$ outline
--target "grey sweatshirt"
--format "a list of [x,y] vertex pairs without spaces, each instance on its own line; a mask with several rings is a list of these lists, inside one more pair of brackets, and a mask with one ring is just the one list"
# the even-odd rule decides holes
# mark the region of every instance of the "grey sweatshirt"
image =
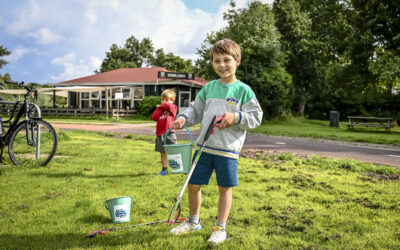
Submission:
[[245,139],[247,129],[258,127],[261,123],[263,113],[254,93],[249,86],[239,81],[229,84],[222,84],[217,79],[209,82],[201,89],[194,102],[190,104],[188,108],[177,116],[177,118],[182,117],[186,120],[186,126],[191,126],[201,122],[201,129],[200,134],[197,140],[198,144],[202,143],[208,126],[215,114],[218,118],[226,112],[235,113],[235,122],[233,126],[220,130],[217,128],[214,129],[214,134],[209,137],[204,151],[209,153],[237,159]]

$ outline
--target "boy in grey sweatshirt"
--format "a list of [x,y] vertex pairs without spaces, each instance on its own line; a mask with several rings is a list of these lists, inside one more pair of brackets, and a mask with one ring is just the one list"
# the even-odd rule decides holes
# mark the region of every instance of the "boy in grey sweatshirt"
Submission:
[[171,233],[179,235],[202,228],[199,217],[201,202],[201,185],[207,185],[213,172],[216,171],[217,182],[219,189],[218,218],[208,242],[217,244],[222,242],[228,237],[225,228],[232,202],[232,187],[238,186],[237,169],[237,161],[244,142],[247,129],[254,128],[260,125],[263,113],[254,93],[249,86],[236,79],[235,72],[240,63],[241,53],[240,46],[230,39],[223,39],[214,44],[211,50],[211,62],[215,72],[219,75],[220,79],[208,82],[201,90],[193,103],[183,112],[178,115],[176,121],[172,124],[173,128],[178,129],[184,126],[191,126],[201,122],[201,130],[197,143],[202,142],[208,126],[214,116],[223,117],[218,129],[209,138],[188,185],[189,193],[189,220],[172,229]]

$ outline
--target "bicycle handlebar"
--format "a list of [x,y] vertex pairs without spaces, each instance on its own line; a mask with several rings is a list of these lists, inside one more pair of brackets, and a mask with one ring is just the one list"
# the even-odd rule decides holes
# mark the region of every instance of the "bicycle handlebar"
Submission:
[[19,87],[23,87],[29,92],[37,92],[37,89],[33,86],[24,86],[24,81],[19,82],[15,81],[11,81],[7,80],[5,82],[10,84],[14,84],[12,85]]

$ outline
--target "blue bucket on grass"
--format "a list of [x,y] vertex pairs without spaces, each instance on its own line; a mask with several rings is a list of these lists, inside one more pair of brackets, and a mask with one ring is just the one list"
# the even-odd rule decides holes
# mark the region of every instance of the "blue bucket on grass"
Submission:
[[194,141],[193,138],[192,134],[186,126],[184,126],[184,127],[189,134],[191,138],[191,143],[177,144],[166,144],[166,137],[172,128],[170,128],[167,132],[164,137],[164,148],[166,152],[169,165],[171,173],[176,174],[182,174],[182,173],[186,174],[189,172],[191,163],[192,149]]
[[110,199],[105,201],[105,208],[109,211],[112,221],[112,223],[116,224],[130,221],[130,212],[133,205],[134,201],[132,196],[123,196],[125,197],[121,197]]

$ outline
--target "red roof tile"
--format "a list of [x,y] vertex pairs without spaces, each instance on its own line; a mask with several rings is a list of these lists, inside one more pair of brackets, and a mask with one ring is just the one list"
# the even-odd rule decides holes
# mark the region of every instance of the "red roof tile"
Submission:
[[[84,77],[62,82],[59,84],[71,84],[94,83],[130,83],[141,82],[139,83],[148,82],[156,82],[157,80],[158,71],[162,71],[169,72],[169,71],[163,68],[159,67],[154,67],[152,68],[123,68]],[[194,81],[190,80],[183,80],[183,82],[189,83],[193,83],[197,85],[203,86],[207,81],[196,76]],[[173,81],[170,79],[163,79],[159,78],[158,81],[160,82]]]

